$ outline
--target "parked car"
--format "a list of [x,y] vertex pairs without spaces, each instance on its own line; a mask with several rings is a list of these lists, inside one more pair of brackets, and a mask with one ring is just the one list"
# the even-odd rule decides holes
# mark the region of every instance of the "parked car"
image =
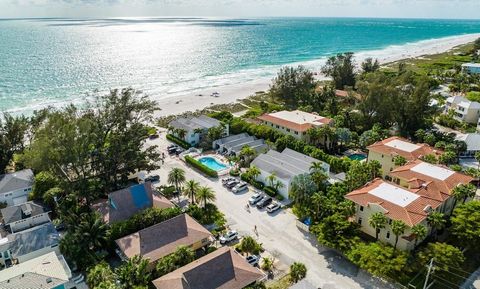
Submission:
[[246,256],[246,261],[251,265],[255,267],[256,266],[258,266],[260,258],[260,257],[255,255],[251,255],[247,257]]
[[145,182],[159,182],[160,180],[160,176],[158,175],[152,175],[148,176],[145,180]]
[[157,133],[153,133],[155,134],[150,134],[149,137],[150,141],[151,140],[158,138],[159,138],[159,134]]
[[221,244],[224,244],[232,241],[237,239],[238,237],[238,233],[236,231],[232,230],[226,233],[219,238]]
[[275,202],[271,203],[271,204],[267,206],[267,211],[268,213],[272,213],[280,209],[281,208],[281,204],[278,203],[278,202]]
[[234,193],[238,193],[248,190],[248,184],[244,182],[242,182],[240,183],[233,188],[232,191]]
[[236,179],[233,177],[227,177],[222,179],[222,184],[224,185],[229,182],[231,181],[235,181]]
[[263,194],[261,192],[257,192],[251,197],[250,197],[248,201],[251,206],[252,204],[252,206],[259,202],[263,197]]
[[263,199],[259,201],[256,206],[257,206],[257,208],[261,209],[271,204],[273,200],[271,197],[267,196],[266,196],[262,198]]
[[175,151],[175,154],[178,155],[183,152],[184,152],[184,149],[183,149],[179,147],[177,147]]
[[179,147],[175,145],[176,146],[173,146],[169,148],[167,148],[167,150],[168,154],[173,155],[171,154],[176,154],[177,149],[179,149]]
[[231,181],[225,184],[225,188],[226,187],[229,189],[231,189],[240,183],[238,180],[234,180],[232,181]]
[[171,150],[170,149],[178,147],[178,145],[172,144],[167,146],[167,150]]

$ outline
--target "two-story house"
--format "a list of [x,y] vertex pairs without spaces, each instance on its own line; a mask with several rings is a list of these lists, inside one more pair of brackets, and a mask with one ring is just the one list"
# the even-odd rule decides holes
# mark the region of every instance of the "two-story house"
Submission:
[[12,233],[18,232],[26,229],[34,227],[38,225],[50,222],[50,219],[48,214],[49,212],[44,210],[43,206],[40,205],[33,202],[28,202],[21,204],[8,207],[1,209],[1,213],[5,224],[7,228],[9,228]]
[[473,124],[477,124],[479,122],[480,114],[480,103],[473,101],[471,101],[466,98],[462,96],[457,95],[447,98],[445,106],[445,111],[446,113],[452,109],[454,113],[454,118],[460,121]]
[[172,134],[188,143],[193,146],[197,145],[204,139],[208,132],[210,128],[218,127],[222,127],[224,130],[223,136],[229,136],[229,128],[228,124],[224,124],[218,120],[205,115],[201,115],[197,117],[191,117],[187,118],[183,117],[178,118],[170,122],[168,126],[169,130]]
[[443,152],[424,144],[415,144],[404,138],[394,136],[375,143],[367,147],[368,151],[368,161],[376,160],[382,165],[382,174],[384,177],[390,173],[396,166],[394,160],[396,156],[401,156],[407,161],[413,161],[427,155],[433,155],[437,158]]
[[10,206],[25,203],[28,198],[28,194],[32,191],[32,187],[34,182],[34,176],[32,170],[28,169],[17,171],[17,172],[0,175],[0,203],[6,203],[7,206]]
[[[412,232],[412,227],[416,225],[424,225],[430,234],[432,230],[427,221],[428,216],[433,210],[447,214],[451,214],[455,202],[451,192],[456,185],[472,182],[472,178],[444,167],[429,164],[418,160],[407,164],[392,171],[390,175],[394,182],[389,182],[378,178],[362,187],[347,194],[345,198],[354,202],[356,206],[355,221],[360,224],[362,232],[375,237],[378,230],[378,240],[394,245],[396,237],[393,232],[391,226],[393,220],[403,221],[406,225],[405,231],[399,238],[397,247],[403,250],[414,250],[415,243],[419,243],[423,240],[416,240],[416,236]],[[388,221],[382,229],[372,227],[369,222],[371,216],[378,212],[384,214]]]

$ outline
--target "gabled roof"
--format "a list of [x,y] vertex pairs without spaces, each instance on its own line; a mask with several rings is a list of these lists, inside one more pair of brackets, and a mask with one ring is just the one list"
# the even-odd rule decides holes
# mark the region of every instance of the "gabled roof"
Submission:
[[59,244],[60,237],[53,224],[51,223],[46,223],[26,230],[8,235],[4,238],[0,240],[0,252],[10,250],[12,257],[16,258],[41,249]]
[[37,204],[33,202],[28,202],[18,205],[14,205],[0,210],[4,220],[4,223],[8,225],[8,224],[25,219],[26,219],[42,214],[46,212],[42,206]]
[[469,133],[465,134],[457,135],[456,140],[464,141],[466,143],[467,147],[467,151],[480,151],[480,133]]
[[208,129],[213,127],[217,127],[221,125],[221,123],[219,120],[203,115],[201,115],[197,117],[185,118],[178,118],[174,120],[169,123],[169,126],[176,128],[183,129],[188,131],[192,131],[196,129]]
[[406,181],[411,189],[423,188],[420,192],[424,196],[439,201],[443,201],[449,198],[453,189],[460,184],[466,184],[471,182],[473,178],[440,165],[435,165],[424,162],[420,160],[416,160],[408,163],[391,171],[389,175],[394,178],[398,178]]
[[447,100],[448,103],[452,103],[465,108],[468,109],[480,109],[480,103],[473,101],[468,100],[467,98],[460,95],[453,95],[455,96],[448,97]]
[[115,241],[123,253],[130,258],[137,255],[147,258],[152,262],[157,260],[174,252],[178,246],[184,245],[189,246],[207,238],[211,238],[212,234],[200,224],[187,214],[180,215],[127,236],[119,239]]
[[[349,193],[344,197],[350,200],[357,204],[365,207],[372,206],[379,206],[384,209],[384,214],[389,218],[395,220],[400,220],[404,222],[410,227],[420,223],[428,216],[430,209],[435,209],[440,206],[443,202],[433,199],[424,196],[423,188],[415,189],[407,189],[395,184],[377,178],[363,187]],[[419,197],[407,199],[411,195],[415,195]],[[382,193],[376,193],[379,189]],[[392,189],[387,189],[387,187]]]
[[153,195],[153,189],[150,181],[143,184],[140,184],[125,188],[121,190],[110,193],[107,200],[101,200],[92,205],[92,208],[100,213],[104,217],[104,221],[108,223],[112,223],[125,220],[144,209],[153,207],[162,208],[169,208],[175,206],[169,200],[162,196]]
[[12,173],[0,175],[0,194],[5,193],[32,186],[33,184],[33,179],[34,175],[31,169],[26,169]]
[[233,250],[228,247],[223,247],[213,252],[153,281],[154,286],[158,289],[241,289],[261,279],[265,276],[261,271],[247,263],[245,259]]
[[25,289],[48,288],[53,288],[58,285],[66,283],[71,277],[70,270],[62,255],[57,256],[55,252],[50,252],[36,258],[23,262],[1,271],[0,278],[0,289]]
[[367,147],[369,151],[372,151],[386,155],[394,156],[399,155],[404,157],[408,161],[412,161],[426,155],[432,154],[437,156],[441,154],[442,152],[435,149],[426,144],[415,144],[406,139],[400,137],[394,136],[375,143]]
[[258,117],[258,119],[291,129],[295,131],[304,132],[313,127],[325,125],[330,124],[332,119],[324,117],[311,113],[304,112],[299,110],[295,110],[293,111],[283,111],[271,113],[268,113]]

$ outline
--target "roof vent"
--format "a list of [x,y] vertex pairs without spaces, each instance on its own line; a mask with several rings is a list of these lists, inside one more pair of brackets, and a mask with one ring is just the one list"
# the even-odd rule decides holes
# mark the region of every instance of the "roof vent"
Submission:
[[32,210],[31,205],[27,203],[27,205],[26,203],[23,207],[22,205],[22,213],[26,216],[31,216],[32,212]]
[[46,282],[47,284],[52,282],[52,278],[50,277],[49,276],[46,280]]
[[428,213],[428,212],[432,211],[432,207],[429,205],[427,205],[423,210],[423,211]]

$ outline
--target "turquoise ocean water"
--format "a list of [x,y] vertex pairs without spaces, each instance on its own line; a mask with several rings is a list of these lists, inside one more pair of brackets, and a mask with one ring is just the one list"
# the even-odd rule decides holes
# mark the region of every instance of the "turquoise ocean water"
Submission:
[[338,52],[378,50],[397,45],[450,36],[480,32],[480,20],[429,20],[312,18],[224,19],[182,18],[123,18],[112,19],[0,19],[0,110],[27,112],[48,105],[57,105],[69,102],[81,102],[88,98],[93,98],[96,92],[118,87],[133,86],[158,99],[188,93],[194,90],[246,82],[261,77],[273,77],[280,65],[321,59]]

